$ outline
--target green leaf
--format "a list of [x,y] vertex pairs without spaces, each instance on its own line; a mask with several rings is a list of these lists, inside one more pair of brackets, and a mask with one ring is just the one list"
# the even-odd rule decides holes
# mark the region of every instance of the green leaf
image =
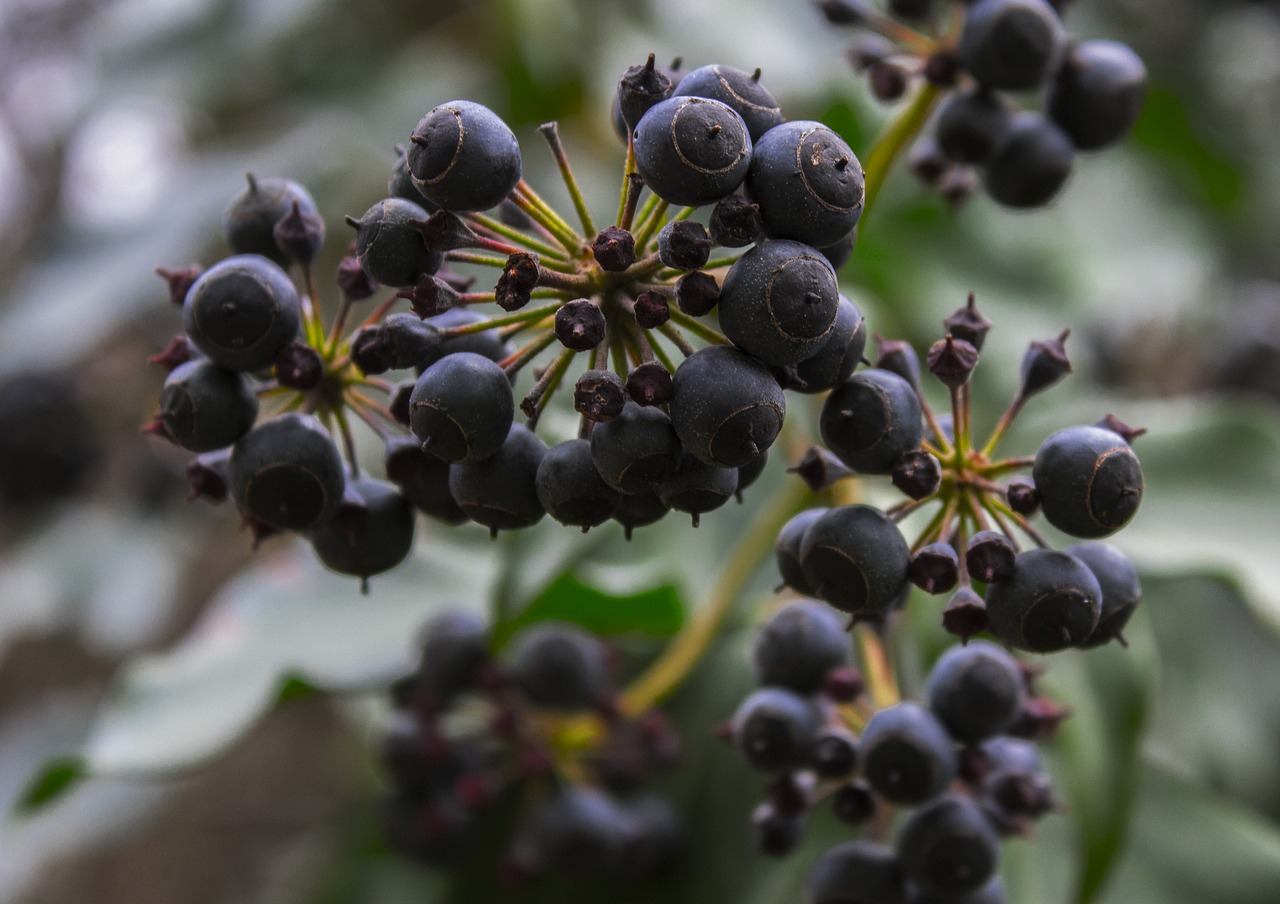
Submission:
[[87,777],[88,768],[84,758],[76,756],[66,756],[52,759],[45,764],[43,768],[32,780],[19,798],[15,806],[16,813],[26,815],[38,810],[60,798]]
[[683,623],[684,609],[676,589],[668,584],[626,595],[611,594],[585,583],[572,573],[565,573],[556,579],[513,619],[504,625],[494,640],[495,646],[501,647],[507,639],[522,628],[541,621],[554,620],[574,623],[598,635],[611,636],[636,632],[655,637],[665,637],[675,634]]

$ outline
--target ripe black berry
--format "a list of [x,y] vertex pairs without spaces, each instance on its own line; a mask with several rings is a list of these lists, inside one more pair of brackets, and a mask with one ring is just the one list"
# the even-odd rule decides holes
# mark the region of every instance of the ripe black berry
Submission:
[[913,386],[900,376],[879,367],[858,373],[833,391],[824,403],[820,417],[820,430],[824,442],[849,468],[866,473],[888,473],[903,454],[918,448],[923,438],[923,416],[918,396]]
[[815,520],[804,533],[800,549],[800,559],[805,580],[818,597],[841,610],[859,617],[882,617],[895,602],[906,585],[910,554],[905,540],[892,520],[877,509],[864,505],[850,505],[831,509]]
[[637,125],[633,138],[637,169],[652,192],[671,204],[682,206],[698,206],[714,202],[734,192],[745,178],[752,154],[752,141],[746,125],[733,109],[718,101],[697,97],[680,96],[667,99],[650,108]]
[[252,254],[265,256],[281,266],[287,266],[290,259],[276,242],[274,231],[276,224],[290,212],[296,202],[301,215],[318,216],[318,210],[312,197],[302,185],[293,180],[282,178],[257,178],[249,173],[246,187],[233,199],[223,215],[222,226],[225,239],[232,252],[237,255]]
[[867,337],[866,323],[857,307],[841,293],[839,297],[835,322],[827,337],[814,354],[794,366],[794,377],[805,385],[793,387],[802,393],[813,394],[832,389],[848,380],[860,362],[865,348]]
[[752,824],[754,832],[756,849],[764,856],[781,857],[790,853],[802,840],[807,821],[807,814],[804,810],[794,813],[782,811],[769,801],[764,801],[757,806],[752,815]]
[[408,500],[392,484],[363,477],[347,481],[344,500],[333,517],[308,533],[308,537],[322,562],[332,570],[364,579],[391,569],[404,560],[412,548],[414,536],[414,516]]
[[285,530],[306,530],[327,521],[337,510],[342,501],[345,480],[341,457],[329,434],[317,419],[309,415],[288,413],[264,422],[251,430],[235,444],[230,461],[231,493],[243,514],[272,527]]
[[628,401],[619,415],[607,422],[597,424],[590,437],[592,455],[598,471],[607,484],[627,495],[651,493],[655,484],[676,471],[682,459],[681,444],[668,415],[659,408],[641,406]]
[[990,643],[976,641],[965,646],[952,647],[943,654],[930,672],[926,692],[929,705],[954,738],[964,743],[976,743],[1006,731],[1018,716],[1025,696],[1024,680],[1016,661],[1002,649]]
[[686,74],[675,90],[676,96],[693,96],[715,100],[726,104],[742,117],[754,142],[770,129],[782,122],[783,118],[779,105],[772,95],[759,81],[760,71],[749,73],[729,66],[714,64],[701,67]]
[[621,500],[621,494],[603,481],[592,459],[589,440],[573,439],[552,446],[542,458],[536,474],[536,490],[538,498],[546,512],[558,522],[587,529],[598,525],[609,519]]
[[808,904],[906,904],[907,893],[903,871],[894,852],[881,845],[864,840],[844,843],[827,849],[812,865],[807,878]]
[[1093,426],[1075,426],[1059,430],[1044,441],[1036,455],[1033,476],[1045,518],[1056,527],[1073,536],[1092,539],[1108,536],[1123,527],[1132,517],[1140,504],[1143,488],[1143,478],[1140,465],[1129,444],[1113,431]]
[[761,137],[752,155],[746,182],[747,195],[759,205],[765,233],[771,237],[791,239],[818,247],[832,246],[851,232],[861,215],[865,190],[862,166],[846,142],[829,127],[817,122],[804,120],[785,123],[771,129]]
[[450,491],[459,506],[471,520],[488,527],[494,536],[498,531],[526,528],[536,523],[546,514],[536,492],[536,477],[539,465],[547,450],[545,443],[530,430],[519,424],[512,424],[506,438],[492,455],[482,460],[473,458],[452,465],[449,480]]
[[983,85],[989,88],[1019,90],[1037,87],[1048,77],[1065,43],[1065,33],[1058,15],[1045,0],[976,0],[967,11],[958,49],[963,66]]
[[732,720],[733,740],[749,766],[763,772],[776,773],[787,772],[803,765],[821,724],[821,709],[811,700],[786,689],[768,687],[756,691],[742,702]]
[[415,128],[408,151],[408,164],[414,183],[425,197],[441,207],[453,211],[481,211],[497,206],[515,187],[521,177],[521,152],[514,133],[492,110],[474,102],[458,100],[439,105],[425,115]]
[[183,364],[170,373],[163,386],[160,402],[160,414],[167,436],[180,446],[194,452],[208,452],[231,445],[252,427],[258,415],[258,399],[248,380],[243,374],[223,368],[206,359],[197,359]]
[[1141,600],[1142,592],[1138,574],[1131,562],[1119,549],[1103,543],[1085,543],[1069,547],[1064,551],[1084,563],[1097,579],[1102,593],[1101,610],[1098,625],[1080,646],[1090,648],[1104,644],[1114,639],[1123,640],[1121,633]]
[[894,804],[916,806],[937,796],[949,786],[956,773],[956,757],[954,744],[941,723],[929,710],[914,702],[902,702],[873,714],[860,738],[861,771],[874,791]]
[[774,615],[757,634],[752,651],[752,662],[757,684],[779,686],[804,694],[813,693],[821,688],[829,671],[849,663],[849,639],[838,616],[829,608],[812,602],[802,601],[787,606]]
[[768,365],[781,366],[796,364],[816,353],[829,336],[836,320],[839,292],[834,272],[824,257],[812,247],[799,242],[776,240],[758,245],[746,252],[728,271],[721,288],[719,306],[720,325],[726,336],[744,351]]
[[654,492],[621,496],[620,502],[613,514],[612,518],[623,526],[626,539],[630,540],[633,529],[655,523],[666,515],[671,509]]
[[693,526],[698,527],[701,514],[717,509],[726,503],[737,490],[738,473],[736,468],[724,467],[707,463],[686,452],[682,457],[678,469],[655,483],[654,488],[661,501],[670,508],[692,515]]
[[455,463],[480,460],[492,455],[505,441],[514,418],[514,401],[506,372],[496,363],[473,352],[460,352],[443,357],[422,372],[410,398],[410,421],[413,431],[431,454],[443,460]]
[[816,594],[805,578],[800,559],[800,551],[804,535],[811,524],[829,510],[825,508],[812,508],[799,513],[790,519],[780,531],[775,546],[775,557],[784,584],[802,594],[812,596]]
[[187,293],[183,305],[184,327],[192,342],[215,363],[234,370],[259,370],[271,366],[279,352],[295,338],[300,322],[300,305],[297,293],[287,274],[272,262],[258,255],[237,255],[223,260],[206,270]]
[[413,286],[423,274],[435,274],[444,260],[441,252],[428,250],[421,233],[414,224],[426,222],[429,214],[421,207],[397,196],[376,202],[357,220],[348,216],[347,221],[356,231],[357,257],[366,274],[379,283],[398,288]]
[[1048,88],[1045,105],[1048,115],[1065,130],[1079,151],[1099,149],[1119,140],[1138,120],[1146,94],[1147,74],[1141,59],[1127,46],[1116,41],[1097,40],[1080,43],[1071,48],[1066,59]]
[[950,895],[966,894],[983,887],[994,874],[999,862],[1000,846],[999,839],[989,825],[980,807],[967,797],[948,793],[911,814],[903,824],[896,842],[898,856],[909,879],[927,891]]
[[687,357],[674,374],[673,395],[670,407],[671,421],[685,451],[706,463],[726,468],[735,468],[759,458],[772,444],[780,431],[785,414],[785,398],[775,379],[765,368],[737,349],[722,345],[704,348]]
[[1089,638],[1098,623],[1101,605],[1101,590],[1097,580],[1087,566],[1067,553],[1048,549],[1036,549],[1021,553],[1017,558],[1013,574],[1005,581],[989,585],[986,595],[986,606],[992,632],[1006,645],[1035,652],[1051,652],[1082,643]]
[[609,687],[609,678],[605,648],[595,637],[574,625],[555,623],[542,623],[524,631],[513,640],[511,663],[516,684],[529,701],[538,706],[570,711],[589,709],[605,695]]
[[393,437],[387,444],[384,454],[384,467],[388,479],[395,483],[412,505],[431,517],[448,524],[457,525],[467,521],[467,515],[458,507],[449,490],[449,463],[423,451],[420,442],[411,437]]
[[996,146],[987,164],[984,175],[987,191],[998,202],[1009,207],[1022,208],[1042,206],[1054,197],[1070,175],[1074,161],[1074,148],[1068,136],[1054,123],[1037,113],[1021,112],[1014,115],[1003,137]]

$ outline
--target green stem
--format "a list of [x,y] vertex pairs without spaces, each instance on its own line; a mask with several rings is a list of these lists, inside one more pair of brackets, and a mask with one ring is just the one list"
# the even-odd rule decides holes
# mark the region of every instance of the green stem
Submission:
[[940,94],[938,86],[926,82],[911,101],[886,128],[868,154],[866,166],[864,205],[860,222],[865,222],[877,199],[881,189],[894,162],[907,144],[925,125]]
[[688,315],[672,306],[670,310],[671,321],[676,323],[708,342],[715,344],[729,344],[729,340],[715,329],[704,324],[697,319]]
[[519,311],[515,313],[478,322],[450,328],[441,331],[441,336],[447,338],[483,332],[491,329],[518,323],[523,323],[537,320],[552,314],[562,306],[562,302],[556,302],[551,304]]
[[583,196],[574,176],[558,132],[558,124],[554,121],[540,125],[539,130],[548,143],[561,173],[562,179],[570,196],[586,236],[595,236],[597,232],[589,213]]
[[497,234],[536,253],[541,257],[558,260],[565,260],[563,250],[537,240],[516,229],[508,226],[500,221],[479,213],[470,213],[465,216],[475,224],[490,232]]

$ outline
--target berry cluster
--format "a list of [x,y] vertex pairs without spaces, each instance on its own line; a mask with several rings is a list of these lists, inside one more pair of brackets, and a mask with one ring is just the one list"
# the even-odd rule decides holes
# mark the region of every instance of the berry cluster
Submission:
[[770,777],[763,801],[752,816],[758,845],[766,855],[783,856],[800,843],[811,807],[829,798],[836,817],[851,826],[870,826],[875,836],[886,838],[897,807],[911,810],[899,827],[893,848],[871,840],[852,841],[829,849],[811,866],[808,898],[815,904],[856,900],[880,903],[957,901],[996,904],[1005,900],[997,870],[1001,836],[1028,834],[1031,823],[1054,808],[1054,799],[1033,739],[1050,734],[1065,712],[1047,699],[1030,697],[1032,673],[1001,648],[983,641],[946,651],[928,677],[925,704],[899,700],[876,708],[865,696],[861,674],[850,667],[848,638],[834,612],[813,602],[797,602],[780,609],[760,631],[751,656],[760,688],[741,704],[727,729],[735,748],[750,766]]
[[[466,100],[441,104],[422,117],[392,169],[388,196],[349,222],[357,236],[337,275],[342,300],[330,328],[321,322],[311,265],[324,238],[324,225],[308,192],[290,179],[253,179],[227,210],[222,226],[233,255],[208,269],[163,270],[186,330],[155,360],[172,368],[155,419],[146,429],[199,454],[190,467],[194,495],[232,499],[259,535],[285,530],[307,534],[328,567],[365,578],[396,565],[413,545],[413,507],[447,523],[477,522],[495,533],[532,526],[545,516],[586,530],[613,518],[629,532],[678,509],[698,519],[747,487],[760,473],[785,416],[784,386],[813,394],[841,384],[862,355],[866,331],[860,312],[839,291],[834,268],[849,251],[865,194],[862,167],[845,142],[820,122],[786,121],[756,74],[712,64],[674,80],[650,59],[620,79],[615,110],[626,128],[627,160],[615,224],[597,231],[552,123],[542,127],[582,224],[580,233],[521,179],[521,150],[514,134],[492,110]],[[588,358],[572,389],[580,433],[550,446],[533,431],[580,353]],[[386,482],[361,475],[350,423],[358,417],[384,439]],[[478,292],[452,266],[490,266],[499,271],[493,291]],[[380,284],[393,290],[349,336],[346,324],[354,305],[375,295]],[[518,374],[554,345],[559,348],[517,405]],[[392,382],[383,373],[413,369],[417,378]],[[476,312],[485,303],[503,309],[493,316]],[[692,216],[710,205],[706,226]],[[701,319],[716,310],[719,330]],[[412,311],[392,312],[402,298]],[[260,400],[274,408],[260,419]],[[716,245],[732,252],[713,259]]]
[[[987,441],[979,446],[973,435],[969,385],[989,324],[971,298],[945,321],[947,334],[927,351],[927,370],[950,390],[951,415],[936,417],[923,394],[918,356],[903,342],[882,342],[877,366],[859,372],[829,394],[820,414],[820,432],[830,451],[813,449],[797,469],[817,490],[851,474],[886,475],[909,499],[885,511],[863,504],[811,509],[796,516],[780,531],[775,552],[785,585],[803,594],[818,597],[857,620],[882,621],[903,602],[913,584],[931,594],[951,593],[942,624],[963,639],[988,628],[1006,646],[1040,653],[1123,640],[1121,632],[1141,597],[1136,572],[1124,554],[1110,545],[1088,542],[1060,551],[1052,549],[1029,519],[1038,512],[1059,531],[1090,541],[1106,537],[1123,527],[1138,509],[1143,489],[1142,470],[1129,442],[1144,431],[1129,428],[1109,415],[1097,425],[1070,426],[1047,437],[1033,458],[995,458],[997,445],[1028,399],[1057,383],[1070,371],[1063,336],[1047,342],[1032,342],[1023,359],[1020,388]],[[932,503],[936,511],[910,545],[896,523]],[[1020,550],[1018,536],[1030,539],[1035,548]],[[1032,476],[999,481],[1028,468]]]
[[[1023,209],[1045,205],[1057,194],[1071,173],[1076,151],[1094,151],[1118,142],[1139,119],[1148,78],[1142,60],[1126,45],[1110,40],[1075,41],[1065,30],[1061,17],[1068,0],[956,0],[949,15],[935,0],[892,0],[885,15],[868,0],[822,0],[820,7],[830,22],[869,30],[850,52],[851,63],[865,74],[876,97],[889,102],[903,96],[917,77],[927,84],[920,96],[926,112],[944,91],[929,135],[919,139],[910,159],[917,176],[955,202],[965,199],[977,185],[976,168],[989,195],[1002,205]],[[1022,110],[1007,92],[1041,92],[1039,110]]]
[[546,622],[517,634],[501,659],[492,655],[489,632],[478,618],[456,610],[436,616],[424,630],[420,668],[393,688],[396,715],[383,741],[383,762],[394,787],[384,810],[391,847],[410,858],[433,867],[457,867],[471,850],[480,820],[504,802],[519,808],[518,828],[502,868],[506,880],[523,880],[545,872],[640,879],[660,872],[677,852],[680,832],[674,813],[662,799],[641,790],[653,772],[671,765],[678,755],[678,739],[661,713],[655,710],[624,719],[611,681],[608,649],[591,635],[570,625]]

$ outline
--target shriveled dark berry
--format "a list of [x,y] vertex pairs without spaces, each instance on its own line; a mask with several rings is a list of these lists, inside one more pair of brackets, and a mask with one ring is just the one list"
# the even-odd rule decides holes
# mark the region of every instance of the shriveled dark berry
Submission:
[[966,341],[980,352],[986,337],[992,326],[992,322],[980,313],[977,308],[975,294],[970,291],[965,305],[959,308],[943,321],[944,329],[955,338]]
[[828,849],[812,864],[807,879],[808,903],[813,904],[906,904],[907,892],[903,871],[893,851],[871,841],[862,840],[842,843]]
[[1051,652],[1085,642],[1098,624],[1101,607],[1101,587],[1086,564],[1066,553],[1049,549],[1034,549],[1018,554],[1013,573],[1008,580],[989,585],[986,595],[986,605],[992,633],[1008,646],[1035,652]]
[[605,317],[599,306],[588,299],[582,298],[567,302],[557,310],[554,319],[556,336],[562,345],[575,351],[587,351],[596,347],[604,338],[607,326]]
[[629,397],[638,404],[647,406],[666,405],[671,401],[673,389],[672,376],[660,362],[652,361],[637,366],[628,375],[626,382],[626,390]]
[[989,618],[984,600],[970,586],[961,586],[953,593],[944,609],[942,617],[942,625],[945,631],[960,638],[966,644],[971,636],[987,629],[989,622]]
[[797,474],[815,493],[819,492],[854,473],[829,451],[818,446],[813,446],[808,450],[797,464],[789,468],[787,472]]
[[926,592],[932,594],[947,593],[956,586],[959,576],[959,558],[952,544],[939,542],[926,545],[913,555],[908,570],[908,576],[911,582]]
[[919,387],[921,370],[919,358],[911,344],[905,341],[886,338],[876,333],[874,337],[877,347],[877,354],[874,364],[875,369],[885,370],[898,375],[914,387]]
[[872,95],[878,100],[887,103],[899,100],[905,93],[909,83],[909,72],[899,63],[891,58],[873,62],[867,69],[866,75]]
[[728,248],[737,248],[749,245],[758,240],[762,232],[763,225],[758,205],[740,195],[731,195],[720,200],[713,208],[708,224],[708,230],[713,244]]
[[512,670],[516,685],[529,701],[537,706],[570,711],[589,709],[609,690],[609,678],[606,651],[600,641],[580,627],[563,623],[545,622],[524,630],[513,639],[511,656]]
[[777,125],[761,136],[751,157],[751,165],[746,177],[747,195],[759,205],[765,234],[773,238],[791,239],[818,247],[830,246],[850,233],[861,215],[865,190],[863,168],[846,141],[820,122],[797,120]]
[[475,102],[456,100],[438,106],[427,113],[414,129],[408,151],[408,164],[414,183],[426,198],[445,209],[453,211],[481,211],[497,206],[515,187],[521,177],[521,152],[514,133],[493,111]]
[[626,389],[622,378],[610,370],[596,370],[592,369],[583,373],[576,382],[574,392],[574,407],[577,412],[590,420],[598,422],[607,422],[621,413],[627,399]]
[[861,778],[840,787],[832,797],[832,806],[834,814],[840,821],[852,826],[862,826],[874,817],[876,810],[876,798],[869,785]]
[[408,555],[413,545],[415,520],[412,509],[408,501],[395,486],[387,482],[361,477],[347,482],[344,500],[332,518],[310,531],[307,536],[321,561],[332,570],[364,579],[387,571],[401,563]]
[[720,101],[690,96],[676,96],[660,102],[647,111],[636,126],[633,137],[637,170],[653,193],[671,204],[682,206],[699,206],[712,203],[734,192],[746,176],[752,155],[752,140],[746,124],[738,113]]
[[931,374],[949,388],[955,389],[967,383],[979,360],[979,354],[976,348],[963,339],[958,339],[949,334],[945,338],[934,343],[927,352],[926,363]]
[[941,464],[933,454],[922,449],[914,449],[903,454],[893,465],[889,473],[891,479],[895,486],[911,499],[919,500],[927,498],[936,492],[941,484],[942,472]]
[[603,481],[592,459],[589,440],[573,439],[552,446],[542,458],[536,476],[536,492],[543,507],[552,518],[561,523],[585,529],[599,525],[610,518],[620,501],[622,495]]
[[783,773],[803,766],[821,725],[821,712],[816,702],[786,689],[769,687],[756,691],[741,703],[731,722],[734,744],[750,767],[771,774]]
[[608,272],[625,272],[635,261],[635,238],[629,231],[617,226],[610,226],[601,231],[595,238],[592,245],[593,256],[602,269]]
[[669,303],[665,295],[651,291],[646,291],[636,297],[634,307],[634,314],[637,324],[643,329],[656,329],[666,323],[670,318]]
[[510,312],[520,309],[530,302],[532,289],[538,284],[540,269],[537,257],[529,252],[517,252],[510,255],[495,287],[495,299],[500,308]]
[[973,579],[986,583],[1007,580],[1012,574],[1018,549],[1009,538],[1001,532],[988,530],[975,533],[969,540],[964,553],[967,571]]
[[830,669],[850,664],[849,638],[839,617],[828,607],[812,602],[803,601],[789,605],[778,612],[759,630],[752,649],[752,662],[757,684],[784,687],[805,694],[819,691]]
[[616,95],[618,114],[624,125],[624,134],[635,128],[645,113],[657,103],[670,97],[675,87],[671,76],[655,65],[655,55],[651,53],[643,65],[629,67],[620,79]]
[[318,351],[305,343],[296,340],[284,348],[276,357],[274,364],[274,371],[279,385],[304,392],[314,389],[319,384],[324,374],[324,363]]
[[842,730],[828,730],[818,737],[810,754],[811,765],[819,777],[826,779],[840,779],[849,777],[857,766],[857,751],[856,742],[852,735]]
[[1000,647],[983,641],[976,641],[965,646],[950,647],[938,660],[929,674],[926,695],[930,708],[956,740],[972,745],[1005,732],[1019,715],[1025,698],[1024,679],[1016,661]]
[[707,263],[712,245],[711,239],[702,224],[691,220],[673,220],[659,231],[657,246],[660,259],[664,265],[676,270],[687,271],[698,270]]
[[330,435],[314,416],[289,412],[259,424],[235,444],[230,461],[231,492],[243,514],[274,528],[301,531],[317,526],[332,517],[342,502],[345,479],[341,457]]
[[1024,355],[1021,365],[1021,385],[1019,391],[1019,397],[1027,398],[1054,385],[1071,373],[1072,369],[1065,350],[1065,342],[1069,335],[1070,330],[1064,330],[1057,338],[1046,341],[1033,341]]
[[820,417],[820,431],[825,444],[848,466],[863,473],[888,473],[904,453],[917,449],[923,438],[923,415],[918,396],[912,385],[896,374],[879,368],[860,371],[832,392],[824,403]]
[[905,820],[896,840],[896,849],[904,870],[911,881],[928,891],[952,895],[967,894],[984,886],[994,874],[999,863],[1000,843],[980,807],[969,798],[958,794],[948,794],[916,810]]
[[1015,478],[1010,480],[1006,487],[1007,500],[1011,509],[1024,517],[1029,517],[1037,511],[1040,503],[1039,496],[1034,483],[1030,478]]
[[184,329],[194,344],[217,365],[234,370],[260,370],[271,366],[279,352],[296,337],[300,322],[300,304],[297,292],[288,276],[279,266],[259,255],[237,255],[223,260],[206,270],[190,289],[183,303]]
[[770,129],[783,121],[781,110],[773,96],[760,82],[760,70],[750,73],[729,66],[713,64],[690,71],[681,80],[675,91],[676,96],[694,96],[716,100],[726,104],[742,117],[753,141],[757,140]]
[[481,461],[474,458],[451,465],[449,481],[450,492],[459,506],[471,520],[488,527],[493,536],[500,530],[513,530],[529,527],[541,520],[545,512],[536,492],[536,477],[539,465],[547,450],[546,444],[529,429],[519,424],[512,424],[506,438],[493,454]]
[[230,449],[221,449],[194,456],[188,463],[185,470],[189,488],[188,502],[202,497],[212,503],[220,503],[226,499],[229,489],[229,481]]
[[514,400],[506,373],[498,364],[473,352],[459,352],[442,358],[423,371],[410,398],[410,420],[413,431],[432,455],[453,463],[483,460],[494,453],[506,440],[514,418]]
[[731,266],[722,283],[718,307],[721,329],[734,344],[763,363],[774,366],[797,364],[817,352],[830,335],[836,321],[839,290],[834,272],[824,257],[812,247],[795,241],[775,240],[756,245]]
[[839,609],[857,617],[876,618],[886,614],[906,585],[910,554],[905,540],[892,520],[877,509],[864,505],[849,505],[831,509],[814,521],[805,532],[800,549],[800,559],[805,582],[814,589],[815,595]]
[[170,373],[162,388],[159,415],[169,439],[193,452],[207,452],[229,446],[250,430],[256,420],[259,408],[257,396],[244,374],[221,367],[206,359],[197,359],[181,365]]
[[776,381],[765,368],[737,349],[722,345],[704,348],[687,357],[676,370],[670,407],[671,421],[685,451],[705,463],[726,468],[735,468],[761,457],[772,444],[780,431],[785,414],[785,398]]
[[1117,434],[1095,426],[1075,426],[1062,429],[1047,438],[1036,453],[1032,474],[1045,518],[1056,527],[1076,537],[1094,539],[1110,535],[1128,523],[1140,504],[1144,485],[1140,464],[1131,447]]
[[893,804],[917,806],[936,797],[948,787],[955,776],[957,761],[954,744],[939,720],[926,707],[908,701],[877,711],[868,722],[860,738],[861,771],[875,792]]
[[716,305],[720,296],[720,286],[712,276],[699,270],[687,274],[679,279],[676,285],[675,299],[680,310],[684,313],[694,317],[706,316]]
[[807,814],[803,811],[796,813],[790,813],[779,810],[772,802],[764,801],[755,808],[752,815],[752,823],[756,849],[764,856],[781,857],[791,853],[802,839],[807,821]]
[[681,444],[668,415],[659,408],[639,406],[633,402],[627,402],[620,413],[610,421],[597,424],[591,432],[591,450],[597,469],[606,483],[626,495],[651,493],[657,483],[675,472],[680,465],[682,457]]
[[1138,573],[1124,553],[1111,545],[1099,543],[1085,543],[1067,547],[1064,551],[1085,564],[1097,579],[1102,593],[1101,609],[1098,625],[1080,646],[1090,648],[1102,645],[1114,639],[1123,642],[1122,631],[1141,600],[1142,592]]

